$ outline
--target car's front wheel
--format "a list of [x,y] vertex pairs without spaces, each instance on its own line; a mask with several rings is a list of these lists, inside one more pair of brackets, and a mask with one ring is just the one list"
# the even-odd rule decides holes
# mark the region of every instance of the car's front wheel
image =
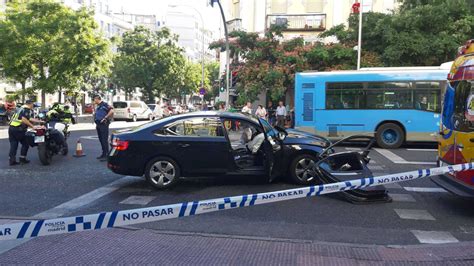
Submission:
[[293,182],[303,185],[308,185],[320,182],[316,170],[316,166],[317,158],[310,154],[303,154],[296,157],[292,162],[290,166],[290,176]]
[[164,157],[158,157],[148,163],[146,167],[145,174],[146,180],[154,187],[159,189],[163,189],[171,187],[175,185],[179,181],[180,173],[180,169],[178,165],[174,160]]

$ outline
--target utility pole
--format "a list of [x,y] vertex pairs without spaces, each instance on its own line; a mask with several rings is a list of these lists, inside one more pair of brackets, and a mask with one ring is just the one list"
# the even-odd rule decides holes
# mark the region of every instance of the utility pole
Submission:
[[210,3],[213,8],[215,2],[216,3],[217,3],[220,9],[220,10],[224,25],[225,36],[226,54],[226,107],[229,108],[230,106],[230,77],[230,49],[228,31],[227,25],[224,12],[221,4],[219,0],[210,0]]
[[357,49],[358,53],[357,58],[357,70],[360,70],[361,63],[361,59],[362,41],[362,25],[363,7],[363,0],[361,0],[360,4],[359,15],[359,21],[358,40],[358,44]]

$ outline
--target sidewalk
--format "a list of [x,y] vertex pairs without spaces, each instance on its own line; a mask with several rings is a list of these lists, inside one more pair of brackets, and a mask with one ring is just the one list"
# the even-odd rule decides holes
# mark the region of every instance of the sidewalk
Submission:
[[[145,121],[129,122],[124,121],[120,121],[112,122],[110,125],[110,129],[118,129],[138,126],[146,123],[150,121],[146,120]],[[87,122],[89,123],[80,123],[73,125],[72,124],[69,128],[71,132],[76,131],[90,130],[94,130],[96,129],[96,125],[91,122]],[[4,126],[0,127],[0,139],[7,139],[8,137],[8,126],[2,127]]]
[[400,247],[378,246],[361,246],[350,244],[320,243],[280,239],[270,239],[240,236],[232,236],[171,232],[166,232],[132,228],[122,229],[111,229],[37,238],[21,245],[5,253],[0,256],[0,264],[148,264],[213,265],[365,265],[409,264],[438,265],[454,264],[459,265],[474,265],[474,242],[466,242],[451,244],[404,246]]

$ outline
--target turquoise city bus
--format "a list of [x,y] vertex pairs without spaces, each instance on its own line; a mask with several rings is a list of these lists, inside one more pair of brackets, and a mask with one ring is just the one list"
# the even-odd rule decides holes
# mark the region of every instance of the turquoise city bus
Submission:
[[406,141],[435,141],[439,127],[442,96],[446,86],[446,79],[451,63],[446,63],[439,67],[377,68],[362,69],[358,71],[308,72],[296,73],[295,90],[295,125],[298,129],[323,136],[332,139],[340,139],[351,135],[360,134],[375,135],[379,146],[385,148],[398,148]]

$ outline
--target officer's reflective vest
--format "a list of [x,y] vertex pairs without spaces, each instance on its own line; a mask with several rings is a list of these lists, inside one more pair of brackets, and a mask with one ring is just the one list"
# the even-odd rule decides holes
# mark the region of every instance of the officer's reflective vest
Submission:
[[12,117],[11,121],[10,122],[10,126],[14,127],[18,127],[22,125],[22,121],[21,119],[17,119],[19,118],[19,114],[26,108],[26,109],[30,109],[26,106],[22,106]]

